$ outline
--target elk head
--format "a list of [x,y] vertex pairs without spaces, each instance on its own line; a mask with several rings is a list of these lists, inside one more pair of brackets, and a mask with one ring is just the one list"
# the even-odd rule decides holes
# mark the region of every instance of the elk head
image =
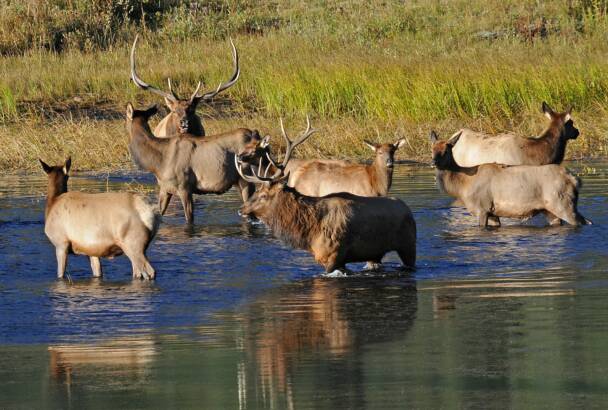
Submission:
[[50,166],[40,159],[38,160],[41,164],[43,169],[48,176],[49,181],[50,185],[54,186],[56,194],[67,192],[67,187],[69,176],[69,171],[71,167],[71,157],[68,157],[63,165],[55,166]]
[[545,115],[550,121],[550,127],[556,129],[559,133],[560,137],[566,139],[576,139],[579,135],[579,130],[574,127],[572,117],[571,118],[572,106],[567,111],[559,113],[554,111],[547,103],[543,101],[542,106],[542,110]]
[[382,165],[386,165],[386,167],[391,168],[394,166],[394,157],[396,150],[405,145],[406,141],[403,137],[393,144],[389,143],[377,144],[364,140],[364,143],[371,149],[375,152],[376,156],[375,160],[378,164]]
[[432,144],[432,165],[441,170],[451,169],[457,166],[453,156],[452,148],[457,143],[461,135],[461,132],[455,135],[446,141],[440,141],[436,131],[431,131],[429,138]]
[[[264,152],[269,164],[264,167],[261,157],[257,167],[245,167],[244,159],[240,156],[235,156],[235,160],[236,168],[242,178],[248,182],[257,184],[255,193],[241,208],[241,214],[255,216],[263,220],[266,213],[271,212],[272,207],[270,205],[278,193],[285,189],[288,181],[289,173],[285,173],[285,169],[295,148],[302,143],[318,130],[312,129],[309,117],[307,115],[307,128],[294,142],[289,138],[284,128],[282,118],[280,121],[282,134],[286,144],[286,151],[283,159],[281,163],[274,159],[270,153],[267,137],[265,139]],[[268,176],[271,166],[275,169],[274,175]],[[245,168],[251,170],[251,175],[246,175]]]
[[131,49],[130,60],[131,74],[131,78],[136,85],[141,89],[148,90],[164,98],[166,104],[170,111],[163,121],[166,121],[165,137],[169,137],[175,134],[184,134],[188,133],[193,135],[204,136],[205,132],[201,121],[196,113],[196,109],[200,101],[208,102],[212,100],[216,95],[234,85],[237,81],[240,75],[239,59],[237,50],[232,40],[230,40],[232,51],[234,66],[233,75],[226,83],[220,83],[215,90],[199,94],[203,82],[199,82],[194,92],[186,99],[180,98],[173,89],[170,77],[168,81],[169,92],[163,91],[143,81],[136,73],[135,60],[135,51],[138,38],[137,35]]

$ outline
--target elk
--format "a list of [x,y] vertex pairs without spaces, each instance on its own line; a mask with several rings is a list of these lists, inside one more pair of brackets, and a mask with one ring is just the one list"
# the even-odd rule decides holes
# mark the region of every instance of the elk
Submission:
[[455,162],[463,167],[471,167],[488,163],[495,163],[507,165],[536,165],[559,164],[563,161],[568,141],[576,139],[580,132],[574,126],[571,114],[572,108],[560,113],[554,111],[547,103],[543,101],[542,110],[550,122],[548,128],[537,138],[526,138],[511,134],[488,135],[467,129],[462,129],[454,134],[451,139],[459,137],[459,145],[452,144]]
[[45,213],[45,233],[56,249],[57,267],[57,277],[63,278],[66,267],[68,254],[79,254],[89,256],[94,277],[102,277],[101,257],[113,258],[124,253],[132,262],[133,278],[155,279],[155,271],[148,261],[145,252],[156,233],[160,222],[160,217],[153,206],[147,203],[144,197],[131,193],[97,193],[67,192],[67,184],[72,160],[68,158],[62,166],[50,166],[39,160],[48,177],[48,189]]
[[473,167],[461,167],[456,163],[453,152],[454,148],[461,136],[457,135],[446,141],[439,141],[437,134],[432,130],[430,137],[432,144],[432,162],[437,169],[436,174],[437,181],[441,189],[451,196],[461,200],[470,213],[478,217],[479,226],[486,227],[490,218],[500,227],[500,217],[527,219],[539,213],[544,213],[551,225],[557,225],[564,221],[571,225],[592,224],[577,211],[579,180],[560,165],[553,164],[537,166],[524,165],[510,166],[499,164],[486,164]]
[[226,83],[221,83],[215,90],[199,94],[203,82],[199,82],[195,90],[188,99],[182,99],[174,92],[170,77],[168,81],[169,92],[163,91],[145,82],[137,75],[135,63],[135,50],[138,39],[137,35],[132,46],[130,57],[131,79],[138,87],[144,90],[148,90],[164,98],[164,101],[171,112],[154,128],[154,135],[159,138],[166,138],[174,135],[189,134],[196,136],[205,136],[205,131],[200,118],[196,113],[196,108],[201,101],[208,102],[221,92],[233,86],[237,81],[240,75],[239,58],[237,50],[232,40],[230,40],[234,65],[232,77]]
[[311,197],[302,194],[287,184],[288,176],[285,171],[294,148],[310,135],[310,122],[308,128],[294,143],[288,140],[285,156],[281,164],[271,160],[276,169],[272,176],[258,174],[262,167],[258,167],[257,174],[254,167],[250,167],[252,175],[245,175],[242,159],[235,158],[237,169],[243,179],[259,184],[254,195],[240,207],[243,214],[256,217],[269,226],[274,235],[296,248],[307,250],[313,254],[316,261],[324,267],[327,272],[345,268],[346,263],[372,261],[379,264],[387,252],[395,250],[406,267],[414,268],[416,258],[416,226],[412,213],[407,205],[399,199],[383,197],[364,197],[346,193],[336,193],[321,197]]
[[[298,160],[290,162],[286,169],[289,174],[288,185],[294,188],[303,195],[320,197],[339,192],[347,192],[355,195],[371,197],[376,196],[386,196],[391,186],[394,162],[394,157],[396,150],[403,146],[406,142],[403,138],[394,143],[377,144],[367,141],[363,142],[375,152],[375,160],[369,165],[352,163],[344,161],[312,159],[308,160]],[[284,139],[288,139],[281,120],[281,128]]]
[[156,175],[159,187],[159,211],[164,214],[173,195],[178,195],[182,203],[187,223],[193,223],[193,194],[223,194],[233,186],[237,186],[244,201],[248,199],[254,187],[238,175],[233,158],[237,155],[250,160],[262,154],[259,144],[263,143],[258,131],[241,128],[221,134],[206,137],[202,139],[187,133],[167,138],[156,138],[151,131],[147,120],[159,111],[155,105],[145,110],[137,110],[128,102],[126,111],[127,129],[130,136],[129,149],[133,159],[140,168]]

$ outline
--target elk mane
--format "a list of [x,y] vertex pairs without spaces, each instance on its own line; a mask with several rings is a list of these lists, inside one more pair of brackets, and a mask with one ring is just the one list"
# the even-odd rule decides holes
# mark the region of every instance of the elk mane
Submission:
[[350,209],[339,206],[320,206],[316,198],[312,198],[301,195],[293,188],[285,187],[274,200],[274,205],[272,211],[273,217],[268,220],[269,226],[276,236],[293,247],[303,249],[310,249],[312,239],[320,233],[325,237],[334,241],[338,240],[344,236],[350,216]]

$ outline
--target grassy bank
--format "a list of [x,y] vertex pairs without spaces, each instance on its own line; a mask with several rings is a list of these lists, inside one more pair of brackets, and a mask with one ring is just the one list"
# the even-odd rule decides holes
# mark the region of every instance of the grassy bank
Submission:
[[88,2],[71,1],[72,13],[61,14],[62,9],[32,9],[39,20],[61,22],[69,18],[82,29],[74,33],[64,27],[60,50],[44,42],[57,34],[31,33],[30,41],[22,41],[23,33],[6,29],[26,13],[11,2],[0,22],[4,36],[0,48],[0,164],[1,169],[33,169],[37,155],[56,161],[70,152],[81,169],[103,169],[123,167],[130,165],[122,116],[127,100],[143,104],[161,101],[128,83],[128,46],[135,32],[145,33],[138,52],[140,75],[149,82],[162,86],[170,75],[183,95],[191,91],[199,79],[212,86],[228,76],[231,70],[227,36],[232,36],[241,54],[242,77],[238,83],[210,106],[202,106],[198,112],[206,119],[210,133],[244,125],[278,137],[278,117],[283,115],[294,132],[302,127],[304,114],[311,112],[314,124],[324,130],[304,149],[302,155],[363,158],[369,155],[361,139],[391,140],[406,135],[409,143],[400,158],[427,160],[427,134],[432,127],[447,135],[462,126],[493,132],[511,130],[526,135],[537,135],[546,124],[539,107],[544,99],[559,109],[573,104],[575,122],[582,136],[568,148],[570,157],[605,156],[608,148],[606,109],[608,101],[608,22],[604,0],[551,2],[480,0],[385,2],[295,1],[277,3],[240,1],[212,2],[141,2],[143,10],[121,9],[103,21],[113,30],[89,32],[94,22],[84,23]]

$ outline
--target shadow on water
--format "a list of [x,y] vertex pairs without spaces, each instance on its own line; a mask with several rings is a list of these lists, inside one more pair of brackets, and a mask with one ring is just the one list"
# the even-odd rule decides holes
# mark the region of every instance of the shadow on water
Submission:
[[[68,264],[72,282],[55,280],[55,253],[43,234],[44,176],[0,176],[0,408],[399,408],[476,407],[491,408],[526,407],[606,407],[608,386],[608,310],[607,252],[604,226],[608,223],[607,165],[598,162],[584,176],[579,208],[596,224],[589,227],[545,227],[541,217],[527,222],[507,221],[501,229],[480,229],[464,209],[450,207],[451,200],[436,191],[432,170],[424,167],[398,166],[392,194],[405,200],[414,212],[418,227],[418,267],[411,275],[397,274],[398,257],[387,255],[387,272],[328,279],[307,252],[292,250],[271,236],[266,227],[248,222],[236,214],[241,202],[234,193],[197,198],[195,226],[185,227],[180,202],[173,201],[148,255],[159,276],[154,283],[131,281],[130,265],[124,257],[104,262],[105,278],[92,279],[87,258],[73,256]],[[75,176],[70,182],[74,190],[98,191],[132,189],[151,193],[150,179],[139,175]]]

